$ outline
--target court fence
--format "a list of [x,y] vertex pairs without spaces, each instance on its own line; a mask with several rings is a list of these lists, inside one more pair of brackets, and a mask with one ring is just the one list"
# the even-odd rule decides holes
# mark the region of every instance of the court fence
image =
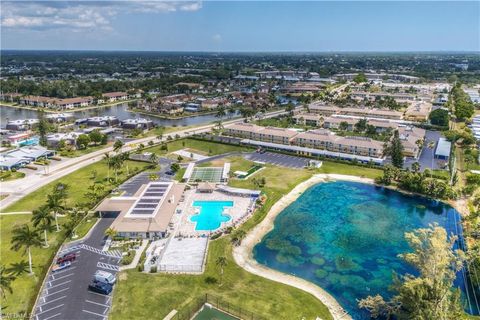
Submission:
[[239,319],[246,320],[266,320],[266,318],[262,317],[257,314],[242,307],[231,303],[225,300],[218,296],[206,293],[202,296],[195,299],[176,313],[172,320],[191,320],[202,308],[206,304],[208,304],[215,308],[232,316]]

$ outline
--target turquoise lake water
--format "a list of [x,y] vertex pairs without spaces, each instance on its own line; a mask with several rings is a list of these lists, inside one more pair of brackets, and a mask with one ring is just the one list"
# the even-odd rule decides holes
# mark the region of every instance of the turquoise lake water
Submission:
[[231,219],[228,215],[224,215],[223,212],[225,207],[233,207],[233,201],[194,201],[193,206],[196,207],[200,207],[200,211],[199,214],[192,216],[191,219],[192,222],[196,222],[195,230],[200,231],[210,231],[218,229],[221,225],[221,223],[229,221]]
[[[299,199],[286,208],[275,220],[274,227],[254,249],[254,257],[260,263],[274,269],[306,279],[325,289],[356,319],[369,319],[368,313],[357,308],[357,300],[370,295],[382,294],[385,298],[392,296],[388,289],[392,281],[392,271],[402,274],[416,272],[399,258],[398,254],[410,251],[404,237],[404,233],[436,222],[450,233],[461,235],[460,217],[457,211],[451,207],[442,203],[424,198],[411,196],[371,185],[351,182],[330,182],[315,185],[303,193]],[[472,291],[464,289],[472,284],[464,281],[465,273],[459,273],[456,284],[464,291],[466,310],[478,314],[478,304]]]

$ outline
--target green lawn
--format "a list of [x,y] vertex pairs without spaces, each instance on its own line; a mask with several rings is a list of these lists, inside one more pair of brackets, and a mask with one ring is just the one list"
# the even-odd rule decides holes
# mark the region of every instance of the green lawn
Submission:
[[77,238],[70,240],[75,240],[83,238],[93,226],[97,221],[97,218],[95,217],[89,217],[84,220],[77,226],[75,230],[77,237]]
[[[324,319],[332,319],[326,307],[313,296],[298,289],[265,279],[247,272],[237,265],[233,260],[230,236],[210,242],[206,271],[201,275],[144,274],[134,270],[130,270],[121,275],[114,296],[114,301],[111,318],[116,319],[150,318],[161,319],[173,309],[179,310],[206,293],[211,293],[238,307],[248,310],[268,319],[303,319],[313,319],[318,316]],[[264,218],[269,209],[282,195],[287,193],[300,182],[310,177],[312,173],[306,170],[295,170],[270,166],[258,173],[259,177],[264,176],[266,180],[265,190],[269,198],[265,207],[258,211],[242,228],[248,230]],[[213,277],[220,281],[219,270],[214,264],[218,256],[225,256],[229,262],[225,269],[222,283],[208,284],[204,281],[208,277]],[[232,180],[232,185],[244,187],[252,187],[250,181]]]
[[72,158],[77,157],[94,152],[108,147],[112,145],[112,143],[108,143],[110,144],[104,145],[91,146],[89,147],[84,149],[80,149],[67,151],[60,151],[58,155],[70,158]]
[[246,147],[240,146],[231,145],[223,144],[207,141],[191,139],[180,139],[168,143],[168,150],[161,150],[160,146],[156,146],[149,148],[144,149],[144,151],[149,152],[154,152],[159,155],[170,153],[174,151],[189,148],[187,149],[192,149],[192,152],[207,155],[216,155],[236,151],[246,151],[253,150]]
[[25,177],[25,173],[17,171],[14,172],[10,171],[2,171],[4,172],[0,172],[0,181],[3,182],[19,179],[23,178]]
[[[6,300],[2,303],[2,307],[7,305],[7,308],[1,312],[12,313],[28,312],[35,298],[38,287],[43,279],[43,274],[46,268],[52,260],[56,252],[58,247],[63,239],[63,233],[52,232],[48,236],[50,248],[36,248],[32,249],[32,258],[34,273],[34,277],[28,274],[24,274],[18,277],[12,284],[13,294],[6,293]],[[23,255],[23,251],[16,252],[10,249],[11,245],[10,241],[11,237],[11,233],[15,226],[21,225],[25,223],[30,223],[31,215],[0,215],[1,242],[0,247],[2,264],[8,267],[10,263],[23,261],[28,261],[28,255]]]
[[[39,207],[45,202],[46,196],[51,190],[56,183],[60,182],[68,185],[70,189],[68,193],[67,205],[72,206],[78,203],[84,202],[86,200],[85,193],[87,190],[88,186],[92,184],[91,176],[91,172],[95,170],[97,173],[97,180],[104,180],[108,174],[108,167],[103,160],[90,165],[89,165],[44,186],[29,194],[20,200],[3,210],[5,212],[12,212],[31,211]],[[150,164],[144,162],[126,161],[123,168],[119,173],[118,177],[118,181],[124,180],[127,176],[127,172],[126,167],[128,166],[131,174],[136,167],[138,170],[146,167]],[[110,169],[110,177],[114,177],[114,173]],[[114,186],[110,184],[108,186],[111,190]]]
[[383,171],[380,169],[357,166],[350,164],[339,163],[328,161],[323,161],[322,167],[316,170],[317,173],[335,174],[339,174],[359,176],[373,179],[382,175]]

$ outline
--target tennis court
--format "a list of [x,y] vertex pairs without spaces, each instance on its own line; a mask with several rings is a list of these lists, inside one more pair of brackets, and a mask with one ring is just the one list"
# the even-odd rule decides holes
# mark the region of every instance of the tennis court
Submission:
[[223,167],[195,167],[190,177],[189,182],[196,182],[203,181],[215,183],[220,183],[222,180],[222,176],[224,169]]

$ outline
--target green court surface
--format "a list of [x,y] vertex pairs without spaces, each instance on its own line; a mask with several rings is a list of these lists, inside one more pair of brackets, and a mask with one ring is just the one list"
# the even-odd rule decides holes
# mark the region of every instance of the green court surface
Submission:
[[204,181],[208,182],[217,183],[221,182],[223,170],[223,167],[195,167],[189,180],[189,182]]
[[205,305],[202,309],[192,320],[238,320],[239,318],[234,317],[215,308]]

